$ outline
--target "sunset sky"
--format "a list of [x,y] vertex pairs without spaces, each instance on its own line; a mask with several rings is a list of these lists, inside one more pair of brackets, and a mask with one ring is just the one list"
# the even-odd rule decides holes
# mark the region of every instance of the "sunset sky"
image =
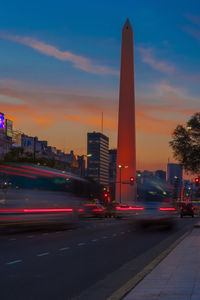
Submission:
[[200,111],[200,1],[177,0],[105,1],[59,1],[44,0],[40,1],[2,1],[0,15],[0,111],[13,120],[15,129],[20,129],[27,134],[36,135],[41,139],[47,139],[49,144],[68,152],[73,149],[76,154],[86,154],[86,136],[88,131],[101,131],[101,112],[104,111],[104,132],[110,139],[110,148],[116,147],[117,139],[117,124],[121,39],[121,29],[128,16],[134,31],[135,61],[136,115],[137,141],[137,169],[164,169],[169,158],[173,162],[172,152],[168,145],[172,131],[178,123],[185,123],[194,112]]

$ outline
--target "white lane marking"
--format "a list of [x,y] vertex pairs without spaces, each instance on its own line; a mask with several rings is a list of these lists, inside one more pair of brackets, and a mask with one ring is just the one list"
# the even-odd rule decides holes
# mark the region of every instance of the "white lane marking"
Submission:
[[82,246],[86,244],[84,243],[79,243],[78,246]]
[[121,231],[121,234],[125,234],[124,230],[122,233]]
[[64,251],[70,249],[70,247],[62,247],[64,248],[60,248],[59,251]]
[[17,238],[11,238],[8,240],[13,241],[17,240],[15,239]]
[[117,236],[116,232],[115,234],[114,232],[113,236]]
[[93,239],[92,242],[94,242],[98,241],[98,239]]
[[34,237],[32,236],[34,235],[30,235],[26,237],[31,238]]
[[109,238],[107,236],[103,236],[103,239]]
[[15,261],[8,262],[7,265],[10,265],[22,262],[22,260],[13,260]]
[[43,233],[43,235],[48,235],[48,233]]
[[38,257],[45,256],[49,254],[49,252],[43,252],[45,253],[41,253],[37,255]]

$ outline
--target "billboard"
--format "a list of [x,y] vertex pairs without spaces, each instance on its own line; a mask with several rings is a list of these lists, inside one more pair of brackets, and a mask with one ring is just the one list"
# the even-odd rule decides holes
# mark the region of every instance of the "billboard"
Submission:
[[13,122],[10,120],[6,119],[6,134],[8,137],[12,137],[13,135]]
[[4,121],[4,114],[2,113],[0,113],[0,128],[4,129],[4,124],[5,126]]

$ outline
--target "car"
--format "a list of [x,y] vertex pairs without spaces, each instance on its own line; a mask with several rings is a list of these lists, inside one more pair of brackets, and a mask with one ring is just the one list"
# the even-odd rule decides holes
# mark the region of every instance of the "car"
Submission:
[[83,206],[78,209],[78,211],[79,217],[90,218],[90,217],[105,218],[106,214],[106,210],[101,204],[91,203],[85,203]]
[[193,204],[191,203],[182,203],[180,206],[180,217],[183,218],[183,216],[191,216],[193,219],[194,215],[194,209],[195,209]]
[[115,210],[116,210],[115,208],[117,204],[114,202],[108,202],[110,203],[106,203],[105,206],[105,214],[106,214],[105,216],[109,218],[114,217],[115,217]]
[[165,201],[156,199],[156,201],[144,201],[140,202],[140,210],[138,210],[138,213],[135,218],[136,226],[139,228],[147,228],[155,226],[163,226],[170,229],[174,227],[175,223],[175,217],[177,214],[177,210],[172,201]]
[[114,207],[114,217],[119,219],[122,218],[133,218],[135,214],[136,216],[138,213],[138,211],[143,210],[143,207],[141,207],[137,205],[134,203],[130,205],[126,204],[116,203]]

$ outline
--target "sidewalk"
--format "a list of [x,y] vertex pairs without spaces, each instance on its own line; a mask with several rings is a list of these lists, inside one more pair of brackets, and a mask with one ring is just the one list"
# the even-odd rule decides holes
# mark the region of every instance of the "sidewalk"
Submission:
[[156,266],[154,270],[149,273],[135,288],[124,297],[123,300],[196,300],[200,300],[200,228],[194,228],[192,232],[162,261]]

